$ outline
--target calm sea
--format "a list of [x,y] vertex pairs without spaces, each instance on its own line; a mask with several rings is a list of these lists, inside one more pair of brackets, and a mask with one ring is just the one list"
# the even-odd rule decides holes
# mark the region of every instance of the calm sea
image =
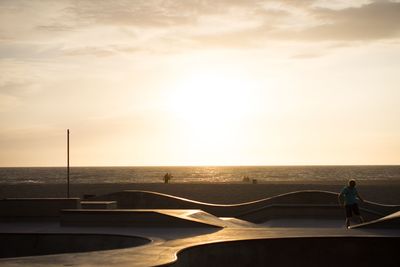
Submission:
[[[260,182],[267,181],[331,181],[347,179],[351,177],[360,180],[400,180],[400,166],[253,166],[249,167],[245,166],[223,167],[217,167],[72,167],[70,173],[71,182],[76,183],[157,183],[162,182],[165,173],[170,172],[173,176],[172,181],[178,183],[228,183],[241,182],[244,176],[248,176],[251,179],[256,179]],[[41,183],[65,183],[66,177],[66,168],[56,167],[37,167],[33,168],[0,168],[0,184]]]

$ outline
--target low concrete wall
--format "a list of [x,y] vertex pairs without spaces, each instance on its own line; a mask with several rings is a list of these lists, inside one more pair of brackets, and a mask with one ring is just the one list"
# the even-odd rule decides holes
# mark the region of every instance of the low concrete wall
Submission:
[[81,205],[82,209],[117,209],[117,202],[115,201],[81,201]]
[[271,239],[249,240],[215,243],[197,246],[186,249],[178,253],[178,260],[174,263],[166,266],[251,266],[271,266],[322,267],[353,266],[374,267],[379,266],[392,267],[396,267],[400,266],[400,257],[398,253],[398,247],[400,243],[400,237],[308,237],[306,238],[293,238]]
[[63,210],[61,215],[60,224],[63,226],[88,226],[92,227],[101,226],[107,226],[114,227],[119,226],[142,227],[213,227],[222,228],[222,227],[198,220],[192,220],[189,218],[183,218],[176,216],[166,214],[161,212],[157,212],[157,210],[88,210],[82,209],[80,210]]
[[98,234],[28,234],[0,233],[0,258],[16,257],[42,255],[65,253],[82,252],[125,248],[143,245],[151,241],[148,239],[138,237]]
[[81,207],[79,198],[9,198],[0,200],[0,220],[4,219],[17,218],[26,217],[24,218],[35,217],[59,217],[61,209],[77,209]]
[[102,196],[96,197],[96,200],[114,200],[118,202],[118,207],[122,209],[200,209],[219,217],[235,217],[251,210],[262,208],[268,205],[275,204],[326,204],[328,205],[337,204],[337,194],[335,193],[319,191],[309,191],[295,192],[281,195],[274,197],[246,203],[227,205],[222,205],[206,203],[203,203],[160,193],[143,191],[129,190],[124,191]]

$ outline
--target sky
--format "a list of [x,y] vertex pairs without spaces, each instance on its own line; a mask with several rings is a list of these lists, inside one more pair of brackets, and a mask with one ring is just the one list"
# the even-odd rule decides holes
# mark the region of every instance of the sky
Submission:
[[66,130],[70,129],[71,166],[255,165],[327,165],[400,164],[400,1],[378,0],[283,0],[279,1],[233,0],[201,0],[185,1],[171,0],[121,1],[38,1],[0,0],[0,166],[64,166],[66,161]]

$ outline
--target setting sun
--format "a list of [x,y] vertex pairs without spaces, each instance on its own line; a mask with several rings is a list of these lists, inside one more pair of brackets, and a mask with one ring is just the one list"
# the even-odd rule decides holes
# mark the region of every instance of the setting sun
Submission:
[[[172,113],[176,117],[180,127],[185,133],[186,142],[191,144],[192,151],[198,155],[200,154],[203,160],[213,154],[218,153],[220,158],[227,157],[229,158],[230,148],[239,146],[245,136],[242,136],[244,124],[249,120],[257,105],[257,99],[254,97],[257,89],[253,81],[246,77],[241,73],[233,70],[219,69],[197,69],[186,75],[176,83],[168,102]],[[217,151],[223,152],[227,154],[221,154]]]
[[212,130],[219,124],[232,123],[236,123],[245,118],[254,106],[255,102],[251,97],[254,90],[254,86],[251,81],[232,72],[222,71],[199,70],[194,73],[192,73],[177,82],[176,89],[172,92],[171,99],[171,106],[176,115],[182,118],[189,124],[202,126]]

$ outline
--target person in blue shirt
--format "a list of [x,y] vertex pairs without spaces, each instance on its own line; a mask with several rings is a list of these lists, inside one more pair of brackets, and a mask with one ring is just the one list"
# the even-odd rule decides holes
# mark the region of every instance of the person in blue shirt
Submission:
[[362,202],[364,202],[363,198],[359,195],[357,189],[355,188],[356,184],[355,180],[351,179],[348,183],[348,186],[344,187],[340,193],[338,197],[338,200],[340,205],[345,207],[346,213],[346,227],[348,228],[350,225],[350,220],[352,217],[353,213],[357,216],[361,224],[364,221],[360,214],[359,209],[357,202],[357,198],[358,199]]

